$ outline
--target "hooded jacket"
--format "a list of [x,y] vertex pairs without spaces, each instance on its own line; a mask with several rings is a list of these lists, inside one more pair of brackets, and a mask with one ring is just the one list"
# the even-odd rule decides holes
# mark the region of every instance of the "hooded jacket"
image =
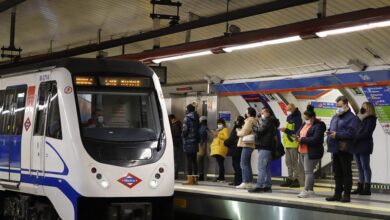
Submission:
[[198,151],[199,137],[199,131],[198,133],[199,127],[199,118],[198,114],[194,111],[193,112],[187,113],[183,121],[182,137],[183,141],[183,151],[186,153],[195,153]]

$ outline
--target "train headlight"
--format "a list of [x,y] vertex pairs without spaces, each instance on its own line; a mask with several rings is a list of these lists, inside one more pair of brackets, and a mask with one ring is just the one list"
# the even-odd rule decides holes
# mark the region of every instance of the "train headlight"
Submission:
[[150,185],[152,188],[156,188],[158,186],[158,182],[156,180],[152,180],[150,181]]
[[105,189],[107,189],[109,186],[109,182],[106,180],[104,180],[100,182],[101,187]]

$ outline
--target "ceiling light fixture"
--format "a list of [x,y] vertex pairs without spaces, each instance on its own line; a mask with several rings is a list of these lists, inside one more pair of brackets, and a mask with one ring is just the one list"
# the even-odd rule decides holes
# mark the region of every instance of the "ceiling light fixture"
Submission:
[[376,22],[360,25],[350,27],[342,28],[331,30],[316,32],[316,35],[319,37],[326,37],[330,35],[334,35],[346,33],[354,32],[358,31],[371,29],[375,28],[386,27],[390,26],[390,20],[388,21]]
[[182,59],[196,57],[200,56],[209,55],[213,53],[209,50],[207,51],[205,51],[193,53],[180,55],[176,56],[161,58],[152,60],[152,62],[158,64],[165,61],[169,61]]
[[226,52],[231,52],[237,50],[247,49],[265,46],[268,45],[279,44],[297,41],[302,40],[302,39],[298,34],[297,36],[293,36],[284,38],[277,39],[266,41],[259,42],[255,43],[247,44],[236,46],[224,48],[222,49]]

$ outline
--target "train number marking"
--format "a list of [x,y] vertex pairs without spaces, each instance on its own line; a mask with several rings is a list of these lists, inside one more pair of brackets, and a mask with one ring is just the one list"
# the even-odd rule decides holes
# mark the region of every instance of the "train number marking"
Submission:
[[67,95],[68,94],[72,93],[73,90],[71,86],[66,86],[68,87],[65,87],[64,91]]
[[31,123],[29,118],[27,118],[24,124],[24,126],[26,130],[27,132],[29,128],[30,128],[31,124]]
[[130,173],[127,174],[127,175],[119,179],[118,178],[118,182],[119,182],[131,189],[132,188],[141,182],[143,181],[139,178],[135,176]]

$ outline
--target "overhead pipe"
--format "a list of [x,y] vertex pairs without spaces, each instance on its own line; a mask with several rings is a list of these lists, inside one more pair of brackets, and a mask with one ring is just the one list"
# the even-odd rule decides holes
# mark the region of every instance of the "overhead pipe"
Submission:
[[317,37],[314,33],[324,30],[334,29],[352,26],[366,23],[390,20],[390,6],[374,9],[368,9],[337,15],[294,23],[270,28],[239,33],[228,37],[225,36],[183,44],[160,48],[155,50],[145,51],[140,53],[130,54],[122,56],[116,56],[112,58],[136,60],[142,61],[150,64],[153,59],[174,56],[202,51],[210,50],[214,53],[223,53],[223,48],[233,46],[252,43],[262,41],[282,38],[295,35],[299,35],[304,39],[313,38]]
[[316,2],[319,0],[298,0],[284,1],[280,0],[278,1],[273,1],[240,9],[230,12],[228,17],[223,13],[208,17],[201,18],[197,20],[179,24],[164,28],[122,38],[104,41],[99,44],[91,44],[60,51],[49,54],[32,56],[33,57],[25,57],[21,59],[16,64],[8,63],[0,65],[2,69],[20,65],[30,64],[45,61],[80,55],[111,48],[120,46],[127,44],[138,42],[185,31],[221,23],[231,20],[235,20],[279,10],[310,3]]
[[5,0],[0,3],[0,13],[5,11],[16,6],[17,5],[27,0]]

